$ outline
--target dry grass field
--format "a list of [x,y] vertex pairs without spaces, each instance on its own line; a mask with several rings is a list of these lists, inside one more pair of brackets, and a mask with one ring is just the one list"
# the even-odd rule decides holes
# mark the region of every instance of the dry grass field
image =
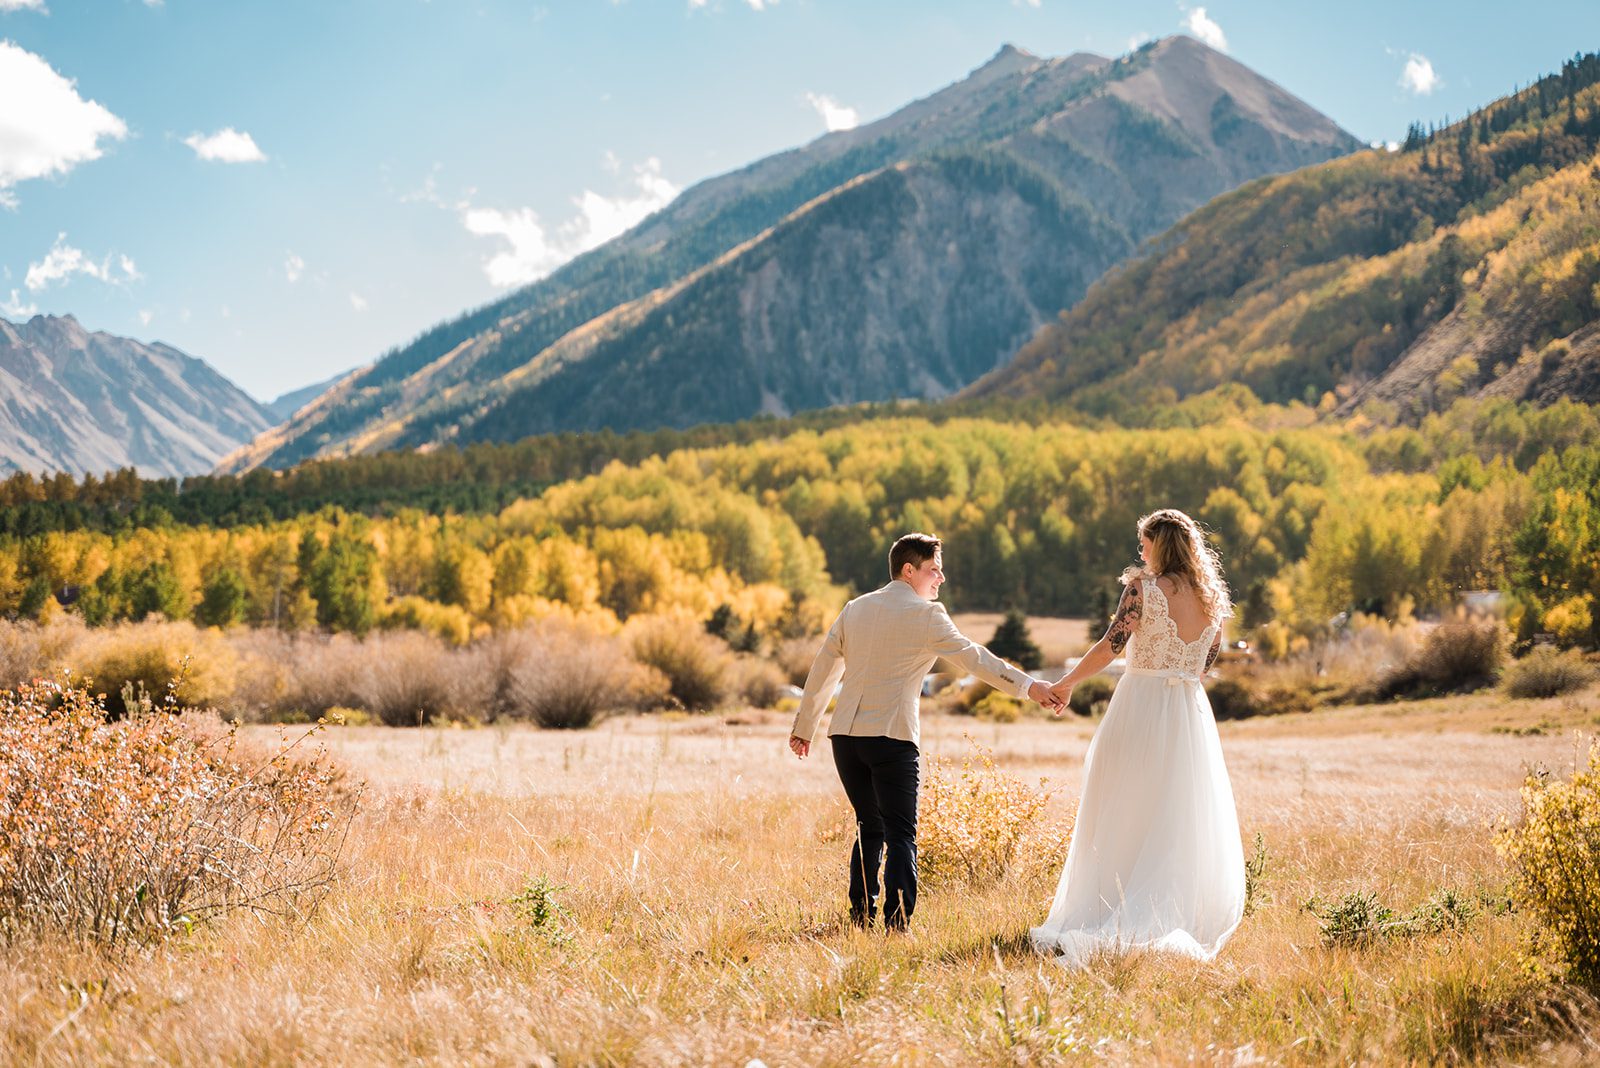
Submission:
[[[992,885],[934,890],[922,897],[910,936],[858,933],[844,923],[842,798],[825,752],[799,764],[783,749],[788,718],[777,714],[614,718],[590,730],[332,728],[322,739],[367,787],[339,884],[316,914],[300,924],[235,917],[125,956],[22,938],[0,957],[0,1062],[19,1064],[489,1064],[1042,1064],[1064,1062],[1245,1064],[1592,1063],[1600,1054],[1600,1012],[1587,996],[1548,980],[1528,953],[1529,919],[1503,907],[1506,874],[1492,847],[1492,821],[1514,815],[1526,766],[1572,767],[1576,736],[1600,723],[1600,692],[1516,702],[1494,695],[1224,723],[1221,729],[1247,843],[1259,833],[1267,854],[1254,909],[1219,959],[1208,964],[1137,955],[1071,973],[1029,951],[1024,932],[1044,915],[1056,872],[1024,863]],[[1003,725],[932,715],[925,726],[925,755],[960,759],[972,734],[1010,774],[1054,788],[1048,820],[1069,819],[1092,723],[1030,719]],[[1306,902],[1367,890],[1402,914],[1448,888],[1476,903],[1463,930],[1391,940],[1362,949],[1326,948]]]

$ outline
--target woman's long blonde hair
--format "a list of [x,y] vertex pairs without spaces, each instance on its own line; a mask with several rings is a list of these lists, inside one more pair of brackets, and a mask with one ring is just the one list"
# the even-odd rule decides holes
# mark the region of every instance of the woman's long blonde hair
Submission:
[[1228,586],[1223,576],[1219,557],[1196,522],[1186,514],[1175,509],[1161,509],[1143,516],[1138,522],[1138,533],[1152,541],[1148,570],[1137,566],[1128,568],[1122,577],[1124,585],[1143,577],[1169,576],[1188,585],[1195,591],[1209,619],[1218,624],[1234,614]]

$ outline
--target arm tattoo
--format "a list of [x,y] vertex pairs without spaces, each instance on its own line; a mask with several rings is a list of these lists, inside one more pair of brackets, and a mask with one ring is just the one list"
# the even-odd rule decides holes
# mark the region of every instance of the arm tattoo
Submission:
[[1216,662],[1220,653],[1222,641],[1222,635],[1220,627],[1208,653],[1205,665],[1204,672],[1209,672]]
[[1128,583],[1124,590],[1115,615],[1106,635],[1113,651],[1120,655],[1138,627],[1141,617],[1142,599],[1138,581]]

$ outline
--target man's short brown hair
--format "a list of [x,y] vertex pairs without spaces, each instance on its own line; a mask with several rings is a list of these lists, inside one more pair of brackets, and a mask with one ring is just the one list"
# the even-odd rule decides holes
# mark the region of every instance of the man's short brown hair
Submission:
[[905,565],[909,563],[915,568],[919,568],[927,561],[942,551],[942,542],[939,538],[921,533],[909,533],[899,538],[894,544],[889,555],[889,562],[892,580],[900,578]]

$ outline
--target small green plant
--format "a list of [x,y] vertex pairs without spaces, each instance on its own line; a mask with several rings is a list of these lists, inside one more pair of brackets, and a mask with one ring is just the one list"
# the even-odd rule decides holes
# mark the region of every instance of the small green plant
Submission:
[[1390,941],[1428,934],[1459,933],[1478,915],[1478,907],[1468,898],[1453,889],[1445,887],[1407,914],[1398,914],[1382,903],[1374,891],[1352,892],[1335,901],[1328,902],[1315,895],[1303,906],[1320,922],[1324,944],[1331,948],[1367,948]]
[[1249,915],[1261,904],[1266,903],[1269,899],[1263,891],[1263,880],[1267,865],[1268,855],[1262,834],[1258,831],[1254,836],[1252,853],[1245,860],[1246,888],[1246,898],[1244,914]]
[[566,887],[552,884],[544,875],[535,880],[526,883],[521,891],[508,900],[508,905],[529,930],[545,938],[553,945],[562,945],[572,940],[562,921],[571,921],[570,913],[556,898],[556,893],[566,891]]

